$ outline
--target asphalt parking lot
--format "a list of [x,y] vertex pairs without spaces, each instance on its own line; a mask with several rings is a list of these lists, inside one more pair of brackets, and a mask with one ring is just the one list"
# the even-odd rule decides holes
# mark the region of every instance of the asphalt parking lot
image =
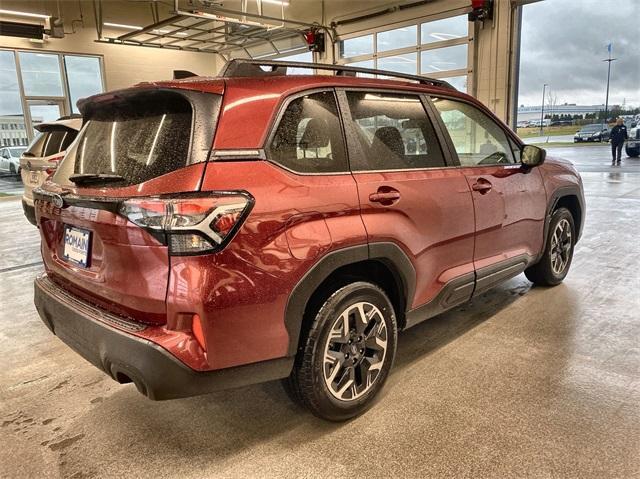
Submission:
[[[297,477],[519,477],[637,477],[640,472],[640,181],[640,159],[624,159],[621,168],[610,168],[609,147],[604,146],[552,148],[548,154],[573,160],[583,175],[587,202],[587,224],[567,280],[555,289],[535,288],[522,275],[456,309],[401,333],[395,367],[377,405],[365,415],[342,425],[322,422],[290,402],[277,382],[193,398],[155,403],[139,395],[133,386],[118,385],[52,336],[39,319],[32,302],[34,276],[42,270],[37,230],[25,221],[18,198],[0,197],[0,299],[0,477]],[[0,193],[10,194],[21,187],[15,178],[0,178]]]

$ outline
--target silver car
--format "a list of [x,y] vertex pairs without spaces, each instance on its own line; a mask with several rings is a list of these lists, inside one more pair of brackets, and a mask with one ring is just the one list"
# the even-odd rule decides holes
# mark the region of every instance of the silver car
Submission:
[[20,157],[27,147],[13,146],[9,146],[0,148],[0,172],[13,174],[14,175],[20,174]]
[[66,150],[76,137],[82,126],[82,119],[79,115],[71,117],[63,117],[56,121],[40,123],[34,127],[39,133],[31,143],[20,159],[21,175],[24,186],[24,193],[22,199],[23,209],[26,217],[32,224],[36,225],[33,197],[33,189],[43,184],[47,177],[55,171],[60,160],[64,157]]

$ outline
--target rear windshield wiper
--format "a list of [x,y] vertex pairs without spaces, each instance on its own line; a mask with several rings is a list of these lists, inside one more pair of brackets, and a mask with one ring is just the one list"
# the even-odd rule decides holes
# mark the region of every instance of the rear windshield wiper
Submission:
[[100,183],[104,183],[119,182],[126,181],[126,179],[120,175],[110,174],[82,173],[84,174],[74,174],[69,177],[69,180],[79,185],[84,184]]

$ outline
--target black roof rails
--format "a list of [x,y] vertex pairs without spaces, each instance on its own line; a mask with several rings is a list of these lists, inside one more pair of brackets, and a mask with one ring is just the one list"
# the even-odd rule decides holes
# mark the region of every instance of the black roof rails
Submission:
[[[456,90],[451,84],[443,80],[416,75],[395,72],[375,69],[356,67],[345,65],[335,65],[318,63],[296,62],[267,60],[251,59],[234,59],[227,62],[218,76],[226,78],[241,77],[287,76],[287,68],[302,68],[334,71],[337,76],[356,76],[357,73],[386,76],[408,80],[434,86]],[[271,70],[266,71],[260,67],[272,67]]]

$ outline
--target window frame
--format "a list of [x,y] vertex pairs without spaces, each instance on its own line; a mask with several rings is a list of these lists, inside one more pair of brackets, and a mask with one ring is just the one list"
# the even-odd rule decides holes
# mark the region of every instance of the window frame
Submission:
[[[496,118],[493,114],[484,107],[466,99],[445,94],[443,95],[439,94],[435,95],[429,94],[425,96],[429,106],[436,117],[436,120],[440,125],[441,130],[450,153],[455,159],[460,168],[471,168],[494,167],[512,168],[522,166],[522,163],[517,161],[511,146],[516,144],[522,152],[523,145],[520,139],[512,132],[510,128],[505,128]],[[440,115],[439,111],[433,101],[434,98],[448,100],[466,104],[474,108],[482,113],[502,131],[505,135],[513,161],[513,163],[499,163],[468,165],[463,165],[460,161],[457,151],[446,126]]]
[[[342,116],[343,127],[347,148],[347,156],[349,160],[349,167],[351,172],[360,174],[369,173],[385,173],[440,170],[452,168],[456,168],[460,166],[456,155],[452,155],[445,137],[442,132],[442,128],[439,118],[435,117],[432,106],[428,100],[428,96],[425,92],[408,89],[369,87],[336,87],[336,94],[338,98],[339,109]],[[360,148],[359,140],[351,125],[350,112],[347,95],[345,95],[349,91],[413,95],[417,96],[420,100],[433,129],[445,163],[443,166],[394,169],[355,169],[353,164],[352,151],[358,155],[363,154]]]
[[[268,134],[261,148],[264,157],[266,161],[278,167],[295,175],[304,176],[330,176],[351,174],[350,161],[347,142],[345,134],[345,125],[336,89],[334,86],[307,89],[299,91],[287,96],[281,100],[279,105],[276,107],[277,113],[270,125]],[[272,159],[271,150],[271,144],[276,134],[283,117],[291,103],[299,98],[317,93],[322,93],[324,92],[331,92],[335,102],[340,131],[340,135],[343,146],[345,158],[344,164],[345,168],[344,171],[324,172],[303,172],[295,170]]]
[[[65,56],[98,58],[103,91],[102,93],[108,91],[105,72],[104,54],[95,54],[77,53],[66,51],[56,51],[22,48],[14,48],[0,47],[0,51],[7,51],[13,53],[14,63],[16,68],[18,87],[22,108],[22,115],[25,125],[28,144],[34,139],[32,119],[29,111],[28,100],[40,100],[61,102],[63,107],[62,116],[70,115],[74,108],[71,104],[71,97],[65,63]],[[20,60],[20,53],[41,53],[45,54],[56,55],[58,60],[58,65],[62,87],[62,96],[29,96],[25,94],[22,71]]]

